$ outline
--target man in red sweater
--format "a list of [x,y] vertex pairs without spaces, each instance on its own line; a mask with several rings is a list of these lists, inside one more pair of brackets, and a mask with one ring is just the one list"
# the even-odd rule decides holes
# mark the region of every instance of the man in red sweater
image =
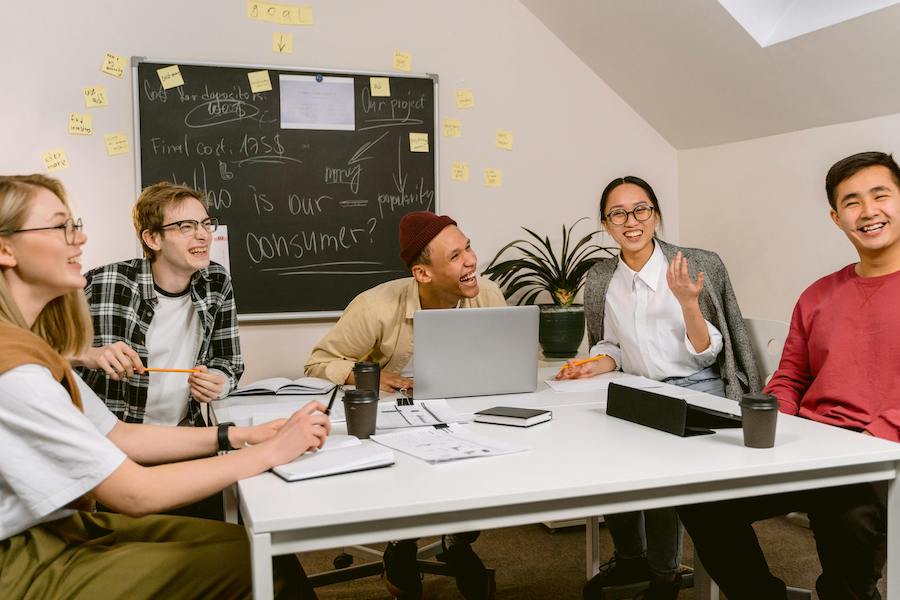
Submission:
[[[832,219],[856,248],[860,261],[820,279],[804,291],[796,304],[780,364],[765,390],[778,398],[782,412],[894,441],[900,441],[900,237],[900,168],[891,156],[877,151],[850,156],[834,164],[825,178]],[[771,574],[751,524],[756,521],[792,511],[808,511],[822,568],[816,586],[820,599],[880,599],[876,586],[886,560],[886,481],[682,507],[678,511],[706,568],[730,600],[785,599],[785,584]]]

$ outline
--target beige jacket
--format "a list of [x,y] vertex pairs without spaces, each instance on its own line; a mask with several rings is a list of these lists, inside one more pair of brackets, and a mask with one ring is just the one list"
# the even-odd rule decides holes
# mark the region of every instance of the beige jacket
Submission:
[[[337,323],[314,348],[304,368],[305,375],[325,378],[339,384],[344,384],[356,361],[367,360],[378,362],[383,370],[399,373],[408,364],[413,352],[413,316],[415,311],[421,309],[418,287],[415,278],[409,277],[383,283],[358,295],[348,306]],[[479,293],[475,298],[462,300],[460,307],[465,308],[506,306],[506,301],[498,286],[491,280],[479,277]]]

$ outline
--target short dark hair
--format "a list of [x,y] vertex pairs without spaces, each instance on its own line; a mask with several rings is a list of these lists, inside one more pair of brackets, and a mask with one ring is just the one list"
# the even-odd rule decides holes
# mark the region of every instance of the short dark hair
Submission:
[[852,155],[838,161],[829,170],[825,179],[825,184],[828,201],[832,209],[836,210],[837,199],[835,195],[838,185],[863,169],[874,166],[882,166],[887,168],[890,172],[896,185],[900,188],[900,167],[890,154],[877,151],[870,151]]
[[612,191],[618,187],[625,184],[632,184],[638,186],[644,191],[651,202],[657,215],[660,225],[662,225],[662,215],[657,197],[651,186],[644,180],[635,176],[627,176],[614,179],[606,186],[601,195],[599,209],[601,221],[606,222],[606,207],[608,202],[608,198]]

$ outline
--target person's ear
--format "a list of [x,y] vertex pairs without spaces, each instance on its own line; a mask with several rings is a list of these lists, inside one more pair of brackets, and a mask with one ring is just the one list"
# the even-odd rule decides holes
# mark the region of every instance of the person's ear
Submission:
[[160,240],[161,234],[152,232],[148,229],[144,229],[141,233],[141,238],[144,243],[155,252],[160,251],[161,247],[161,242]]
[[0,267],[7,268],[13,268],[18,264],[12,246],[6,238],[0,238]]
[[829,214],[832,220],[836,226],[840,229],[841,229],[841,225],[839,219],[838,213],[835,209],[831,209]]
[[420,264],[414,264],[411,269],[413,276],[419,284],[426,284],[431,282],[433,278],[431,273],[429,269],[424,265]]

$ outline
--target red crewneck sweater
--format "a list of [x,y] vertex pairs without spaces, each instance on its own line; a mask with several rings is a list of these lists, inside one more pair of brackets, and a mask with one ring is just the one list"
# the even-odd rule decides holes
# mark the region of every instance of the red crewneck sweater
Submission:
[[782,412],[838,426],[863,429],[876,436],[893,441],[900,441],[900,271],[882,276],[866,278],[857,275],[854,264],[848,266],[815,282],[803,292],[796,305],[779,367],[764,390],[778,397]]

